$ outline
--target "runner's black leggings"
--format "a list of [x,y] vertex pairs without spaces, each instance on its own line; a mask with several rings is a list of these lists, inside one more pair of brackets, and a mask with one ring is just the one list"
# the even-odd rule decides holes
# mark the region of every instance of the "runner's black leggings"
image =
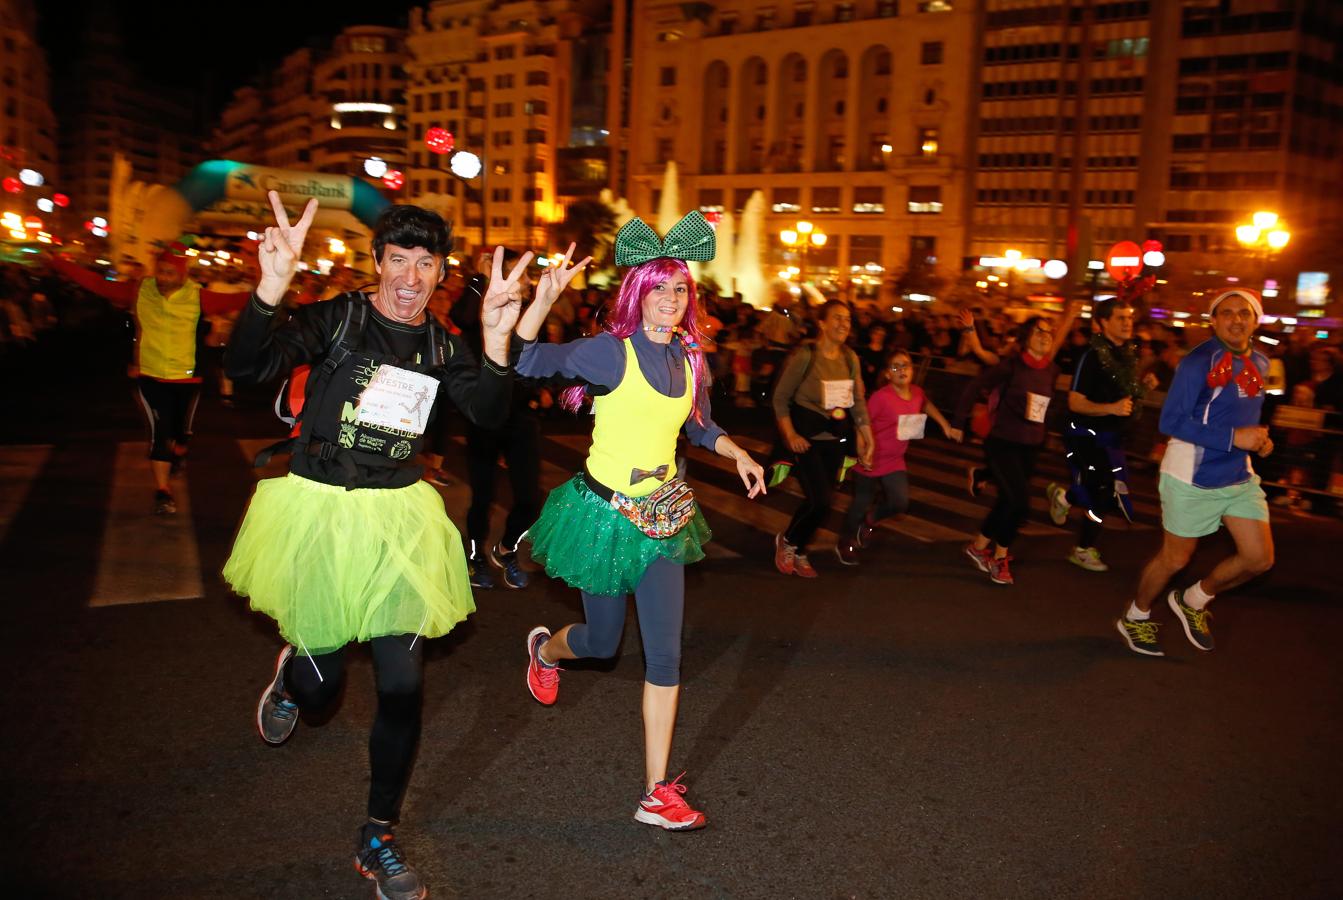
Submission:
[[[369,739],[370,775],[368,814],[370,818],[392,823],[397,817],[400,802],[410,776],[421,728],[424,638],[407,634],[372,638],[370,643],[375,670],[377,709]],[[295,655],[289,662],[283,677],[287,691],[305,715],[321,717],[330,711],[343,686],[347,646],[334,651],[309,657]]]
[[138,396],[148,420],[150,432],[150,460],[171,462],[177,459],[172,448],[174,444],[184,446],[189,439],[200,392],[200,383],[167,382],[141,375],[137,380]]
[[784,534],[785,540],[797,548],[799,552],[805,553],[810,542],[830,511],[838,472],[849,444],[834,439],[824,440],[812,440],[809,449],[798,455],[792,471],[797,476],[804,498]]
[[1029,513],[1029,484],[1035,468],[1039,445],[1028,445],[989,436],[985,442],[985,453],[989,469],[997,488],[997,500],[981,526],[981,534],[1005,548],[1012,544]]
[[[845,516],[841,538],[848,540],[854,540],[865,517],[874,523],[886,518],[904,514],[909,506],[908,471],[902,470],[875,477],[870,477],[853,472],[854,498]],[[882,503],[876,503],[879,490],[884,495]]]
[[487,547],[490,522],[490,510],[495,494],[498,458],[501,453],[506,464],[512,495],[512,505],[505,524],[502,545],[507,550],[514,549],[522,534],[535,522],[541,508],[539,430],[538,420],[530,414],[514,411],[501,429],[484,429],[469,424],[467,431],[468,472],[471,490],[471,503],[467,515],[467,537],[483,550]]
[[[682,629],[684,610],[684,565],[659,556],[647,569],[635,589],[636,608],[645,657],[645,680],[652,685],[673,686],[679,685]],[[623,635],[626,613],[626,596],[601,596],[582,592],[586,623],[573,625],[567,636],[568,647],[579,657],[611,658],[618,652]]]
[[[1099,519],[1116,509],[1115,486],[1115,475],[1109,452],[1090,434],[1073,430],[1064,434],[1064,441],[1073,475],[1074,487],[1069,493],[1074,503],[1082,505]],[[1084,513],[1081,520],[1077,547],[1094,548],[1102,531],[1102,524]]]

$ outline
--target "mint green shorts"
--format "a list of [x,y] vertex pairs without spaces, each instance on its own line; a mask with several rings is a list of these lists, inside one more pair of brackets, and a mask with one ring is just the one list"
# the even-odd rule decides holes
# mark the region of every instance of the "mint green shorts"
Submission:
[[1162,522],[1164,530],[1177,536],[1194,538],[1206,536],[1219,530],[1223,517],[1232,517],[1263,521],[1269,520],[1268,505],[1257,474],[1242,483],[1221,488],[1203,488],[1181,481],[1166,473],[1161,473],[1159,489],[1162,506]]

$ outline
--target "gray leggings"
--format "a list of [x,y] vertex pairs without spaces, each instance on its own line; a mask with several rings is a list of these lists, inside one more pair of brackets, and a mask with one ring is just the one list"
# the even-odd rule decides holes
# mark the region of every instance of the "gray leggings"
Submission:
[[[658,686],[679,685],[681,640],[684,609],[684,566],[660,556],[645,572],[635,590],[636,608],[645,657],[645,681]],[[626,612],[626,596],[601,596],[582,592],[586,623],[573,625],[567,636],[568,647],[579,657],[611,658],[618,652],[623,635]]]
[[[870,477],[854,472],[854,498],[845,516],[841,538],[853,541],[865,515],[871,510],[870,520],[874,523],[888,517],[902,514],[907,511],[909,504],[908,471],[898,471],[875,477]],[[884,495],[884,501],[874,508],[878,487]]]

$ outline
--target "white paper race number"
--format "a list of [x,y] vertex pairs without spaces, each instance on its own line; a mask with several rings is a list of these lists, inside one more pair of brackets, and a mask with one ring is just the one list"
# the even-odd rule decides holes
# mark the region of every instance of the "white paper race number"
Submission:
[[383,364],[376,371],[360,397],[356,415],[358,423],[373,427],[423,434],[438,390],[438,381],[426,375]]
[[823,409],[829,410],[839,408],[847,409],[854,406],[854,382],[850,379],[840,380],[821,380]]
[[1028,392],[1026,414],[1027,418],[1030,422],[1039,423],[1045,422],[1046,412],[1051,399],[1049,396]]
[[926,414],[920,413],[916,414],[900,414],[897,423],[897,438],[904,441],[923,439],[925,435],[925,430],[927,418]]

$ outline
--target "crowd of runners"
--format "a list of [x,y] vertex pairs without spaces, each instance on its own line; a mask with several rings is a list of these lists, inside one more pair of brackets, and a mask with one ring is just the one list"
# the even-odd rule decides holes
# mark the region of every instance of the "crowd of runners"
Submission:
[[[320,717],[339,698],[349,646],[369,644],[376,674],[377,712],[371,729],[367,815],[356,835],[355,866],[385,898],[420,898],[427,890],[394,835],[421,728],[424,642],[447,633],[475,610],[473,590],[526,587],[530,577],[517,558],[523,541],[546,574],[580,591],[585,620],[525,635],[526,688],[544,706],[557,703],[563,661],[618,653],[632,593],[645,655],[643,777],[633,818],[674,832],[703,828],[709,821],[671,765],[679,692],[685,566],[702,559],[711,534],[676,452],[678,437],[730,460],[749,499],[793,477],[803,494],[787,528],[774,538],[774,567],[782,576],[822,577],[810,559],[817,530],[833,515],[835,491],[853,489],[834,553],[839,564],[859,565],[881,520],[906,513],[910,494],[907,448],[936,430],[951,441],[982,439],[984,462],[969,473],[968,489],[993,493],[992,507],[963,555],[997,585],[1013,585],[1013,547],[1030,508],[1032,476],[1055,423],[1072,479],[1047,489],[1051,517],[1078,532],[1069,560],[1089,572],[1103,572],[1103,522],[1133,513],[1128,488],[1128,437],[1152,391],[1160,391],[1162,535],[1112,628],[1135,654],[1162,656],[1154,607],[1162,603],[1195,648],[1213,650],[1210,602],[1274,564],[1268,502],[1254,466],[1275,450],[1263,414],[1274,365],[1253,340],[1263,311],[1256,293],[1232,288],[1209,298],[1204,339],[1185,347],[1174,330],[1141,321],[1137,299],[1125,295],[1055,316],[960,313],[888,320],[838,299],[815,306],[783,296],[766,313],[696,284],[689,264],[714,258],[715,230],[695,211],[662,236],[636,217],[621,227],[613,252],[622,278],[611,292],[568,288],[591,264],[573,251],[533,278],[532,254],[494,253],[466,266],[450,266],[451,227],[434,213],[411,206],[392,207],[374,229],[375,283],[328,292],[295,281],[315,201],[293,223],[273,194],[274,221],[259,241],[255,284],[240,293],[201,287],[189,278],[180,248],[165,248],[152,272],[118,284],[61,261],[56,271],[131,312],[136,329],[138,395],[150,423],[155,512],[172,515],[171,472],[184,458],[207,361],[198,354],[202,323],[223,316],[229,324],[223,375],[242,384],[288,380],[290,437],[267,451],[289,453],[288,475],[259,482],[222,574],[235,591],[276,622],[283,644],[257,706],[256,725],[266,743],[283,745],[303,717]],[[591,407],[593,442],[581,471],[544,497],[539,487],[539,415]],[[432,444],[449,405],[465,418],[472,503],[463,540],[430,482],[448,478]],[[778,429],[771,458],[756,461],[713,420],[714,403],[765,407]],[[1236,550],[1197,580],[1178,580],[1200,539],[1226,526]],[[1313,402],[1334,399],[1340,377],[1316,365],[1316,348],[1287,341],[1276,357],[1292,362],[1303,349]],[[932,361],[967,372],[957,391],[934,402],[915,376]],[[506,461],[513,505],[501,535],[491,539],[489,517],[500,457]]]

